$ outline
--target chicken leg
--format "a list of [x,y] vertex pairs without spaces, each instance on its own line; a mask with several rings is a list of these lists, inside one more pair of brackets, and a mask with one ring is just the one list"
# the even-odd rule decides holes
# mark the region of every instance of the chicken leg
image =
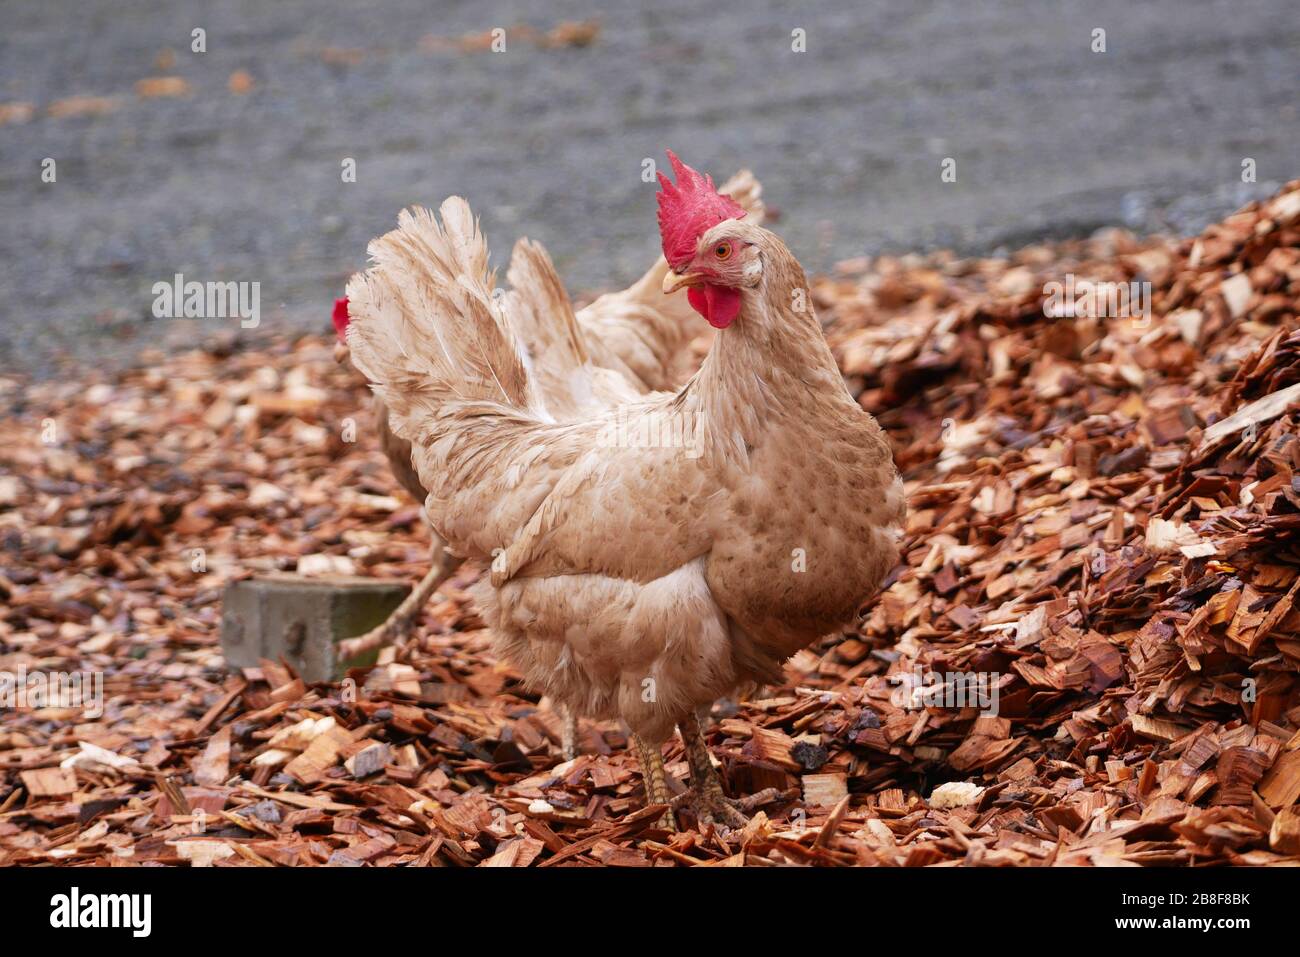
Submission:
[[637,750],[648,804],[657,804],[670,805],[659,822],[660,826],[668,830],[676,830],[676,823],[671,809],[672,797],[667,785],[661,746],[649,744],[638,735],[633,734],[632,738]]
[[439,543],[435,542],[435,557],[428,572],[384,622],[364,634],[341,642],[337,653],[339,660],[345,661],[393,643],[405,636],[429,599],[458,569],[462,560],[444,549]]
[[743,828],[749,821],[732,800],[725,795],[718,772],[714,767],[703,733],[699,716],[693,711],[678,724],[685,747],[691,776],[691,786],[694,793],[696,809],[700,824],[712,823],[735,829]]
[[578,754],[578,735],[579,731],[577,714],[570,706],[560,703],[559,708],[562,721],[561,738],[561,747],[563,760],[568,761],[574,760]]

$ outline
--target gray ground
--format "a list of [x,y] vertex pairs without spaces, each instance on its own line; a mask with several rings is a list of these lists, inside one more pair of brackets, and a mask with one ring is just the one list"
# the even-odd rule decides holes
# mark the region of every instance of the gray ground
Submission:
[[[331,301],[364,258],[365,242],[391,225],[400,206],[462,192],[480,212],[500,259],[520,233],[545,242],[575,293],[633,278],[656,251],[653,187],[640,180],[641,162],[670,146],[695,165],[722,175],[745,163],[761,175],[791,247],[813,269],[866,252],[946,246],[981,252],[1047,235],[1085,234],[1104,224],[1188,231],[1300,173],[1300,23],[1294,0],[1037,2],[832,0],[797,12],[778,0],[629,2],[397,2],[46,0],[5,4],[0,42],[0,103],[32,102],[35,118],[0,130],[0,371],[54,375],[65,361],[127,364],[149,345],[189,346],[205,335],[251,337],[292,328],[326,328]],[[242,332],[234,320],[162,321],[151,318],[151,285],[180,271],[189,279],[261,282],[261,328]],[[421,41],[525,23],[542,28],[599,15],[604,29],[589,48],[544,49],[509,37],[505,54],[430,51]],[[131,91],[166,47],[194,92],[182,99],[140,99]],[[120,108],[98,117],[50,118],[48,105],[72,95],[120,96]],[[229,93],[226,79],[237,68],[253,74],[258,87],[246,97]],[[1242,157],[1256,159],[1259,183],[1252,189],[1239,182]],[[353,66],[328,61],[326,48],[364,51]],[[358,183],[341,183],[342,158],[357,158]],[[941,159],[957,159],[957,183],[940,183]],[[42,158],[57,159],[57,183],[40,183]],[[206,28],[208,52],[190,53],[192,28]],[[1090,52],[1092,28],[1106,28],[1107,53]],[[791,52],[791,29],[807,30],[807,53]]]

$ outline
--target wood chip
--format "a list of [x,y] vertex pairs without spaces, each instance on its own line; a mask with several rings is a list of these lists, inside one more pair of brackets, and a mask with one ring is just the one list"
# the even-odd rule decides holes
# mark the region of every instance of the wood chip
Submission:
[[[297,335],[151,358],[136,369],[39,382],[7,378],[15,414],[0,418],[0,517],[8,534],[0,576],[0,676],[56,667],[103,677],[101,714],[69,694],[25,706],[0,700],[0,864],[260,866],[604,866],[1273,864],[1296,858],[1300,790],[1300,273],[1300,181],[1184,240],[1115,231],[978,260],[942,252],[855,260],[811,281],[811,296],[852,395],[888,433],[910,502],[898,567],[847,633],[798,653],[760,698],[725,703],[706,733],[726,787],[754,816],[738,834],[658,827],[664,807],[647,807],[635,756],[619,723],[583,721],[580,758],[562,760],[558,716],[498,660],[470,593],[483,569],[463,565],[415,619],[411,642],[337,684],[314,684],[278,660],[223,672],[220,595],[231,580],[296,567],[418,582],[429,569],[429,532],[389,471],[364,408],[365,384],[333,359],[333,330]],[[1045,315],[1044,288],[1070,274],[1112,283],[1151,282],[1150,316]],[[74,97],[49,104],[50,116],[87,116],[122,108],[121,98]],[[599,42],[582,26],[525,37],[538,45]],[[138,95],[185,96],[163,62]],[[690,783],[677,742],[664,745],[672,792]],[[0,123],[44,122],[27,104],[8,104]],[[230,89],[256,99],[258,84],[232,75]],[[336,50],[326,60],[354,64],[365,51]],[[58,423],[58,443],[41,442],[43,421]]]

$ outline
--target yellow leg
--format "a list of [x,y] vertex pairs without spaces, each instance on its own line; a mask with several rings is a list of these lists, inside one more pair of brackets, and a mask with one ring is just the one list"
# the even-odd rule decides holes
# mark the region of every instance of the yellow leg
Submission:
[[[647,744],[639,735],[633,734],[633,741],[637,751],[642,771],[647,803],[669,805],[673,800],[667,785],[661,746]],[[670,808],[660,820],[660,825],[670,830],[676,830],[675,821]]]

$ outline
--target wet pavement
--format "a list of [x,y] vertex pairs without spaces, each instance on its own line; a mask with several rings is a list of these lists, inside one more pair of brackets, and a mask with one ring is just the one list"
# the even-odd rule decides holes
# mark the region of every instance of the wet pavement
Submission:
[[[652,185],[642,181],[642,162],[667,147],[720,176],[747,164],[762,177],[782,235],[811,270],[862,254],[948,246],[983,253],[1048,236],[1085,235],[1104,225],[1188,232],[1300,173],[1300,23],[1293,0],[1188,4],[1174,0],[1142,3],[826,2],[795,12],[776,0],[707,6],[685,0],[525,3],[364,3],[122,2],[92,5],[59,1],[8,5],[0,46],[0,280],[0,371],[47,377],[81,363],[130,364],[149,347],[182,348],[210,336],[254,342],[269,332],[328,327],[329,303],[363,261],[366,240],[391,226],[400,207],[462,193],[480,213],[500,264],[519,234],[545,242],[575,294],[627,282],[657,250]],[[260,283],[260,321],[154,319],[154,286],[179,274],[192,281]],[[599,16],[600,32],[587,46],[539,44],[520,25],[542,31]],[[506,52],[462,49],[451,40],[504,27]],[[191,30],[205,29],[207,52],[191,53]],[[1254,159],[1258,183],[1241,183],[1244,158]],[[182,78],[186,89],[146,83],[162,75]],[[941,182],[941,163],[956,160],[956,182]],[[55,159],[56,182],[41,182],[44,159]],[[1091,51],[1096,28],[1106,30],[1106,52]],[[806,51],[791,50],[795,29],[806,31]],[[343,182],[342,163],[356,162],[356,182]]]

